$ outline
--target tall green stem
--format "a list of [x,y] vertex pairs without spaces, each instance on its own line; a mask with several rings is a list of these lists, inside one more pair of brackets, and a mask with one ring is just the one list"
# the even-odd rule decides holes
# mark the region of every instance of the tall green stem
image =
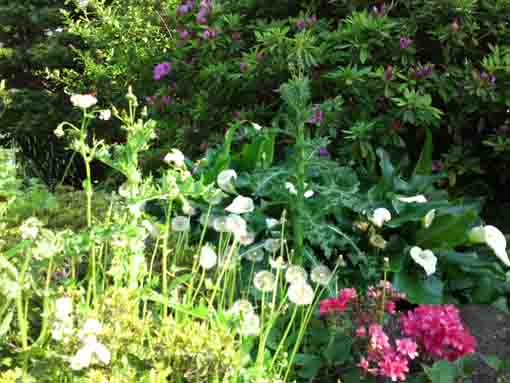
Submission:
[[304,233],[302,216],[304,209],[305,180],[306,176],[305,155],[305,142],[304,123],[299,121],[298,120],[296,143],[297,154],[296,165],[297,189],[296,205],[294,209],[293,229],[294,233],[294,245],[296,260],[297,264],[302,264],[304,257]]
[[169,238],[169,230],[171,222],[171,216],[172,206],[173,200],[169,198],[168,206],[166,214],[165,234],[163,238],[162,261],[162,292],[164,300],[164,304],[163,308],[162,317],[166,318],[168,310],[168,258],[169,250],[168,246]]

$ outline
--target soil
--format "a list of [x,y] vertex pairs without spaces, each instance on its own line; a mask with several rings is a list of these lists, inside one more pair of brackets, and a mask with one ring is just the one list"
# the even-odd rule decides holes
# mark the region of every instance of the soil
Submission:
[[460,308],[462,317],[466,325],[477,340],[477,363],[475,372],[472,378],[472,383],[485,383],[510,382],[509,377],[505,376],[498,377],[497,373],[481,360],[480,354],[487,355],[494,355],[502,360],[506,360],[510,359],[510,315],[493,306],[485,305],[467,305]]

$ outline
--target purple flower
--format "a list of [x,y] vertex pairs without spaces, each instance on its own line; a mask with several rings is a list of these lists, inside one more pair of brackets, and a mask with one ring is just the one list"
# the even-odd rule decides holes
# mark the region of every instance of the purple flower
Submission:
[[390,81],[393,77],[393,67],[390,65],[388,65],[385,70],[384,73],[384,78],[386,81]]
[[206,39],[213,39],[217,36],[217,32],[213,29],[209,29],[211,28],[207,29],[202,33],[203,38]]
[[201,8],[197,14],[196,18],[196,22],[199,24],[207,24],[207,20],[206,16],[207,16],[205,9]]
[[312,15],[311,17],[307,18],[307,23],[310,27],[311,26],[317,22],[317,18],[316,15]]
[[320,108],[319,106],[315,106],[313,110],[312,115],[307,121],[307,123],[313,124],[320,125],[324,118],[324,113]]
[[408,37],[401,37],[400,40],[400,47],[401,49],[405,49],[409,47],[412,44],[413,40]]
[[159,64],[155,65],[153,75],[154,80],[160,80],[165,76],[171,71],[171,64],[168,62],[164,62]]
[[319,157],[325,157],[329,156],[329,152],[326,147],[320,147],[319,150]]
[[299,30],[303,30],[306,26],[305,20],[301,19],[300,19],[296,21],[296,26]]
[[491,75],[490,78],[490,83],[493,85],[495,85],[496,79],[495,75]]
[[186,3],[181,5],[177,8],[177,15],[180,16],[187,14],[191,9],[190,5]]
[[154,104],[156,99],[156,97],[154,96],[149,96],[145,97],[146,102],[149,104]]
[[246,63],[242,62],[239,67],[241,72],[245,72],[247,70],[248,66]]
[[179,35],[181,39],[186,40],[190,37],[190,33],[186,30],[183,30],[179,32]]
[[384,3],[379,6],[373,6],[371,11],[372,11],[373,14],[377,16],[383,16],[386,12],[386,8]]
[[436,160],[433,160],[432,163],[432,172],[437,172],[441,170],[441,165],[440,161]]
[[165,96],[163,96],[160,101],[162,104],[167,105],[171,102],[171,96],[167,95]]

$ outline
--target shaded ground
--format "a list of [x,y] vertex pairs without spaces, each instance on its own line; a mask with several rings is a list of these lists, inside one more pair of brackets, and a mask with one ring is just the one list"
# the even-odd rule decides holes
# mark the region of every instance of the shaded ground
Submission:
[[[495,355],[502,360],[506,359],[510,359],[510,315],[492,306],[484,305],[468,305],[461,308],[461,313],[463,320],[477,340],[479,353],[486,355]],[[472,383],[483,383],[510,382],[510,376],[501,376],[499,380],[496,373],[482,361],[478,355],[479,362],[477,366],[476,371],[472,379]]]

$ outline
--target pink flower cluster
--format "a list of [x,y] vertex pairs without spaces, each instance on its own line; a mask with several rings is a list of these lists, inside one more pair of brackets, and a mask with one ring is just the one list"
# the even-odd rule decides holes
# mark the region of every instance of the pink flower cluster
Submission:
[[343,288],[340,292],[338,297],[334,298],[330,298],[320,301],[320,314],[323,315],[329,314],[335,312],[342,312],[346,310],[348,305],[350,301],[357,298],[357,294],[355,288]]
[[458,309],[451,305],[422,305],[400,317],[400,322],[402,333],[415,339],[422,348],[428,353],[438,358],[445,359],[453,361],[462,356],[474,352],[476,345],[476,340],[462,324]]
[[[395,348],[390,343],[389,338],[380,324],[373,324],[369,326],[368,333],[369,337],[368,344],[368,352],[366,357],[361,357],[358,366],[368,373],[375,376],[380,376],[388,378],[392,381],[406,381],[406,375],[409,371],[409,360],[415,359],[418,355],[416,342],[408,338],[397,339]],[[357,336],[366,337],[366,328],[360,327],[356,332]]]

